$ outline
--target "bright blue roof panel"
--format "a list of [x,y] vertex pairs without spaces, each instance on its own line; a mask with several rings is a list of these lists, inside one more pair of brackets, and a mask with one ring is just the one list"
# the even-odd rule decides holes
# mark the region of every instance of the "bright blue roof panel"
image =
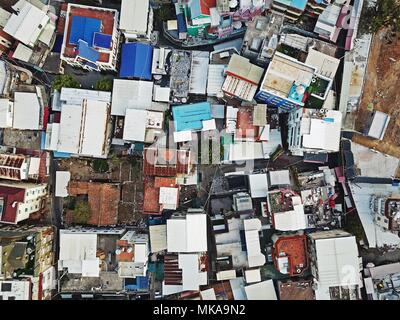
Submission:
[[100,31],[101,27],[101,20],[93,18],[89,18],[80,16],[72,16],[72,22],[69,41],[70,44],[78,44],[78,40],[83,40],[91,45],[93,43],[94,33]]
[[185,19],[183,14],[181,13],[177,15],[177,22],[178,32],[183,33],[187,32],[187,27]]
[[98,60],[100,55],[99,52],[92,48],[88,46],[88,45],[85,41],[81,40],[79,40],[78,43],[78,56],[86,60],[94,63]]
[[102,48],[106,49],[110,49],[111,47],[112,39],[112,35],[105,34],[96,32],[94,35],[93,44],[94,47]]
[[152,66],[153,48],[151,45],[140,43],[126,43],[122,45],[122,51],[120,73],[120,78],[137,78],[147,80],[151,80],[152,76],[151,71]]
[[202,121],[212,119],[210,103],[206,102],[200,102],[202,103],[191,104],[178,106],[174,106],[172,109],[173,117],[176,131],[197,130],[201,130],[203,127]]
[[190,4],[191,18],[194,19],[200,16],[201,15],[201,11],[200,2],[199,0],[193,0]]

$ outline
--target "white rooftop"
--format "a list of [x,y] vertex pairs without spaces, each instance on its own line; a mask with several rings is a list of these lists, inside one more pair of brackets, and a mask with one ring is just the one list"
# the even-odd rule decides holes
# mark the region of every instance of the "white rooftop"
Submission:
[[244,225],[246,244],[248,260],[248,267],[255,267],[264,265],[266,261],[265,256],[261,253],[260,240],[259,232],[261,229],[261,221],[257,218],[253,219],[247,219],[243,221]]
[[131,108],[140,109],[151,109],[152,104],[153,88],[153,82],[146,81],[132,80],[114,79],[112,99],[112,103],[111,114],[114,115],[125,116],[126,110]]
[[374,113],[372,122],[368,131],[367,135],[373,138],[381,140],[384,138],[385,133],[390,121],[390,116],[384,113],[377,110]]
[[247,300],[278,300],[273,282],[273,280],[268,280],[254,284],[246,286],[245,287],[245,291],[247,298]]
[[36,93],[20,92],[15,92],[14,97],[14,104],[13,127],[14,129],[29,130],[40,130],[40,123],[41,107]]
[[58,197],[67,197],[68,195],[68,185],[71,178],[71,173],[68,171],[56,171],[56,177],[55,196]]
[[19,8],[19,14],[12,14],[4,27],[4,31],[12,36],[19,41],[25,44],[33,46],[36,42],[41,32],[43,27],[49,22],[50,18],[46,14],[46,13],[30,3],[26,1],[19,1],[16,6],[14,6],[15,9]]
[[77,105],[81,105],[84,99],[91,100],[106,102],[111,102],[111,92],[91,90],[72,88],[68,88],[62,87],[60,95],[60,99],[62,104]]
[[249,177],[250,193],[252,198],[259,198],[266,197],[267,195],[268,185],[267,178],[267,174],[251,174],[247,177]]
[[354,236],[345,237],[322,239],[315,239],[316,262],[318,273],[317,281],[322,286],[346,286],[359,285],[360,281],[360,271],[358,250],[356,240]]
[[60,236],[59,245],[60,249],[59,256],[59,269],[68,268],[68,273],[78,274],[82,274],[82,276],[93,277],[98,277],[100,272],[99,261],[96,257],[97,243],[97,234],[89,233],[73,233],[66,230],[60,230]]
[[276,171],[269,171],[270,185],[273,186],[286,185],[290,185],[290,177],[289,170],[280,170]]
[[134,34],[146,34],[147,30],[148,22],[149,0],[122,0],[121,3],[120,17],[120,21],[119,28],[123,31]]
[[[299,230],[306,229],[307,225],[307,220],[306,216],[304,212],[304,208],[300,200],[300,204],[293,205],[293,210],[279,213],[274,213],[274,226],[276,230],[285,231],[295,231]],[[291,199],[296,198],[295,196]],[[296,197],[299,198],[301,197]]]
[[[340,111],[332,110],[328,110],[325,118],[321,119],[311,118],[307,119],[309,122],[309,131],[303,134],[303,147],[310,149],[317,149],[335,152],[339,151],[340,138],[341,128],[342,114]],[[304,116],[302,120],[305,120]]]
[[[58,137],[57,151],[62,152],[98,157],[104,157],[108,124],[109,103],[101,101],[91,100],[84,100],[81,105],[72,105],[66,104],[62,105],[62,109]],[[52,131],[58,128],[53,126]]]
[[157,252],[162,251],[167,249],[167,227],[164,223],[163,225],[150,225],[149,227],[150,241],[151,252]]
[[207,217],[205,213],[192,213],[185,216],[187,217],[177,218],[172,218],[167,220],[167,242],[168,252],[202,252],[207,251]]
[[126,112],[125,118],[123,135],[123,139],[129,141],[133,141],[144,142],[145,138],[147,118],[147,111],[145,110],[131,109],[127,109]]
[[400,238],[396,234],[389,231],[385,231],[377,226],[374,220],[374,215],[371,210],[370,203],[372,194],[373,195],[387,196],[393,194],[400,194],[400,187],[389,184],[380,184],[358,183],[356,185],[349,182],[349,186],[355,203],[356,208],[369,244],[369,248],[379,248],[385,245],[397,247],[400,246]]
[[395,176],[400,164],[400,160],[398,158],[388,155],[377,152],[375,152],[369,148],[353,142],[351,142],[351,152],[353,153],[355,166],[361,171],[360,176],[365,177],[372,177],[389,178]]

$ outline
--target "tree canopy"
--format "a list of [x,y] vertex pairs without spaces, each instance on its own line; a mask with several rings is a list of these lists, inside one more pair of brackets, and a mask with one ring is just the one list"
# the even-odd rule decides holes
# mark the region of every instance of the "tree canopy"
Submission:
[[65,87],[68,88],[79,88],[81,85],[79,81],[75,78],[72,76],[68,74],[64,74],[66,75],[57,75],[57,76],[53,82],[52,85],[52,87],[54,90],[61,91],[61,88]]
[[73,219],[74,223],[81,224],[87,224],[88,220],[89,222],[90,214],[90,209],[88,203],[83,201],[78,201],[75,207],[73,214]]
[[384,27],[389,28],[395,32],[400,32],[400,2],[397,0],[378,0],[374,6],[369,6],[365,5],[362,12],[360,24],[360,28],[363,33],[374,33],[378,31]]
[[113,84],[113,80],[108,78],[104,78],[97,81],[95,87],[96,90],[105,91],[112,91]]

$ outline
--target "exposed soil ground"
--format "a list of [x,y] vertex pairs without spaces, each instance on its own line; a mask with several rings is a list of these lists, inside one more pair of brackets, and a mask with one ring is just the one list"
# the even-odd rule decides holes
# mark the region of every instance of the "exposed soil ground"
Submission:
[[382,30],[375,35],[372,42],[365,80],[363,93],[358,111],[355,125],[357,131],[362,132],[365,125],[372,111],[377,110],[381,111],[390,115],[391,119],[383,140],[381,141],[373,139],[358,134],[354,134],[353,141],[370,148],[374,148],[378,151],[400,158],[400,37],[393,38],[388,42],[386,31]]

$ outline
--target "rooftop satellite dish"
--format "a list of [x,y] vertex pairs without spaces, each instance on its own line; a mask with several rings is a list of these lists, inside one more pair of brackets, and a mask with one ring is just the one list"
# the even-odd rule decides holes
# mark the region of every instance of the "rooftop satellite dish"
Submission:
[[237,7],[238,5],[238,1],[236,0],[230,0],[229,3],[229,7],[233,9]]
[[131,248],[130,246],[127,250],[128,253],[131,253],[133,250],[132,246]]
[[242,22],[240,21],[235,21],[234,23],[233,21],[233,25],[232,23],[234,29],[238,30],[239,29],[242,27]]
[[299,95],[301,95],[305,93],[305,88],[302,86],[297,86],[296,89],[296,93]]
[[116,249],[116,252],[115,250],[116,255],[120,255],[121,254],[121,250],[120,249]]

